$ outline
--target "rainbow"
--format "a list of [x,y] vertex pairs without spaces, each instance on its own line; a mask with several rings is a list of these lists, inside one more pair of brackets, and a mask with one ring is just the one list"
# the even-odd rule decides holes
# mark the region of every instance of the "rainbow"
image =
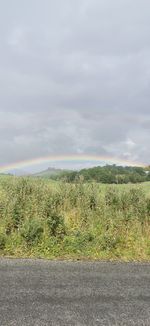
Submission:
[[96,165],[114,164],[118,165],[131,166],[138,166],[145,167],[146,165],[147,164],[136,162],[134,162],[113,157],[95,155],[87,154],[76,154],[74,155],[53,155],[31,159],[21,161],[8,164],[4,165],[0,165],[0,173],[4,173],[14,169],[20,169],[39,165],[45,163],[55,164],[57,162],[63,162],[61,163],[67,162],[65,163],[72,162],[74,163],[79,162],[77,163],[89,162]]

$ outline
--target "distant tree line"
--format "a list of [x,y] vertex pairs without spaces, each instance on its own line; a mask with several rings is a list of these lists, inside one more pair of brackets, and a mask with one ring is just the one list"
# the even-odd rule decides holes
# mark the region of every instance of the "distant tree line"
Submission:
[[79,171],[65,171],[56,176],[53,177],[53,179],[58,180],[64,180],[67,182],[77,182],[81,180],[85,181],[86,182],[95,182],[107,184],[120,184],[135,183],[139,183],[147,181],[150,181],[150,171],[149,167],[148,169],[140,167],[134,167],[126,166],[126,167],[114,165],[108,165],[101,167],[101,166],[85,169],[83,169]]

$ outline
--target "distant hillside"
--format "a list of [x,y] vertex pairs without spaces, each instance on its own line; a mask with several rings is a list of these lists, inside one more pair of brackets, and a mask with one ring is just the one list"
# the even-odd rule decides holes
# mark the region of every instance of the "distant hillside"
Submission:
[[43,171],[33,174],[34,177],[50,178],[54,179],[59,176],[61,177],[62,175],[70,172],[71,171],[61,169],[53,168],[49,167],[49,168]]
[[80,180],[82,180],[86,182],[90,182],[93,181],[108,184],[119,184],[134,183],[138,183],[148,181],[150,181],[150,172],[146,171],[145,170],[144,168],[140,167],[135,167],[125,166],[127,167],[112,165],[107,165],[102,167],[100,166],[95,167],[87,169],[83,169],[79,171],[70,171],[56,176],[57,181],[58,180],[63,179],[67,181],[68,182],[74,182]]

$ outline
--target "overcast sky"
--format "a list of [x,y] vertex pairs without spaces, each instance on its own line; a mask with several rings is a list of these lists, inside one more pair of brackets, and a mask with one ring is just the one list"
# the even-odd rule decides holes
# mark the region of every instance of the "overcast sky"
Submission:
[[16,0],[0,0],[0,165],[11,163],[22,160],[57,154],[89,154],[111,156],[115,158],[126,159],[139,162],[150,163],[150,0],[28,0],[24,1]]

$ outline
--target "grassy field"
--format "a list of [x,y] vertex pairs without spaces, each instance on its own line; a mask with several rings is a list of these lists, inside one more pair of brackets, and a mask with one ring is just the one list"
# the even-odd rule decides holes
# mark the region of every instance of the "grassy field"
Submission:
[[105,259],[134,260],[150,260],[150,183],[144,183],[136,185],[104,185],[92,183],[88,184],[79,183],[77,184],[70,184],[39,179],[31,178],[21,178],[6,176],[0,176],[0,255],[4,255],[18,257],[41,257],[53,259]]

